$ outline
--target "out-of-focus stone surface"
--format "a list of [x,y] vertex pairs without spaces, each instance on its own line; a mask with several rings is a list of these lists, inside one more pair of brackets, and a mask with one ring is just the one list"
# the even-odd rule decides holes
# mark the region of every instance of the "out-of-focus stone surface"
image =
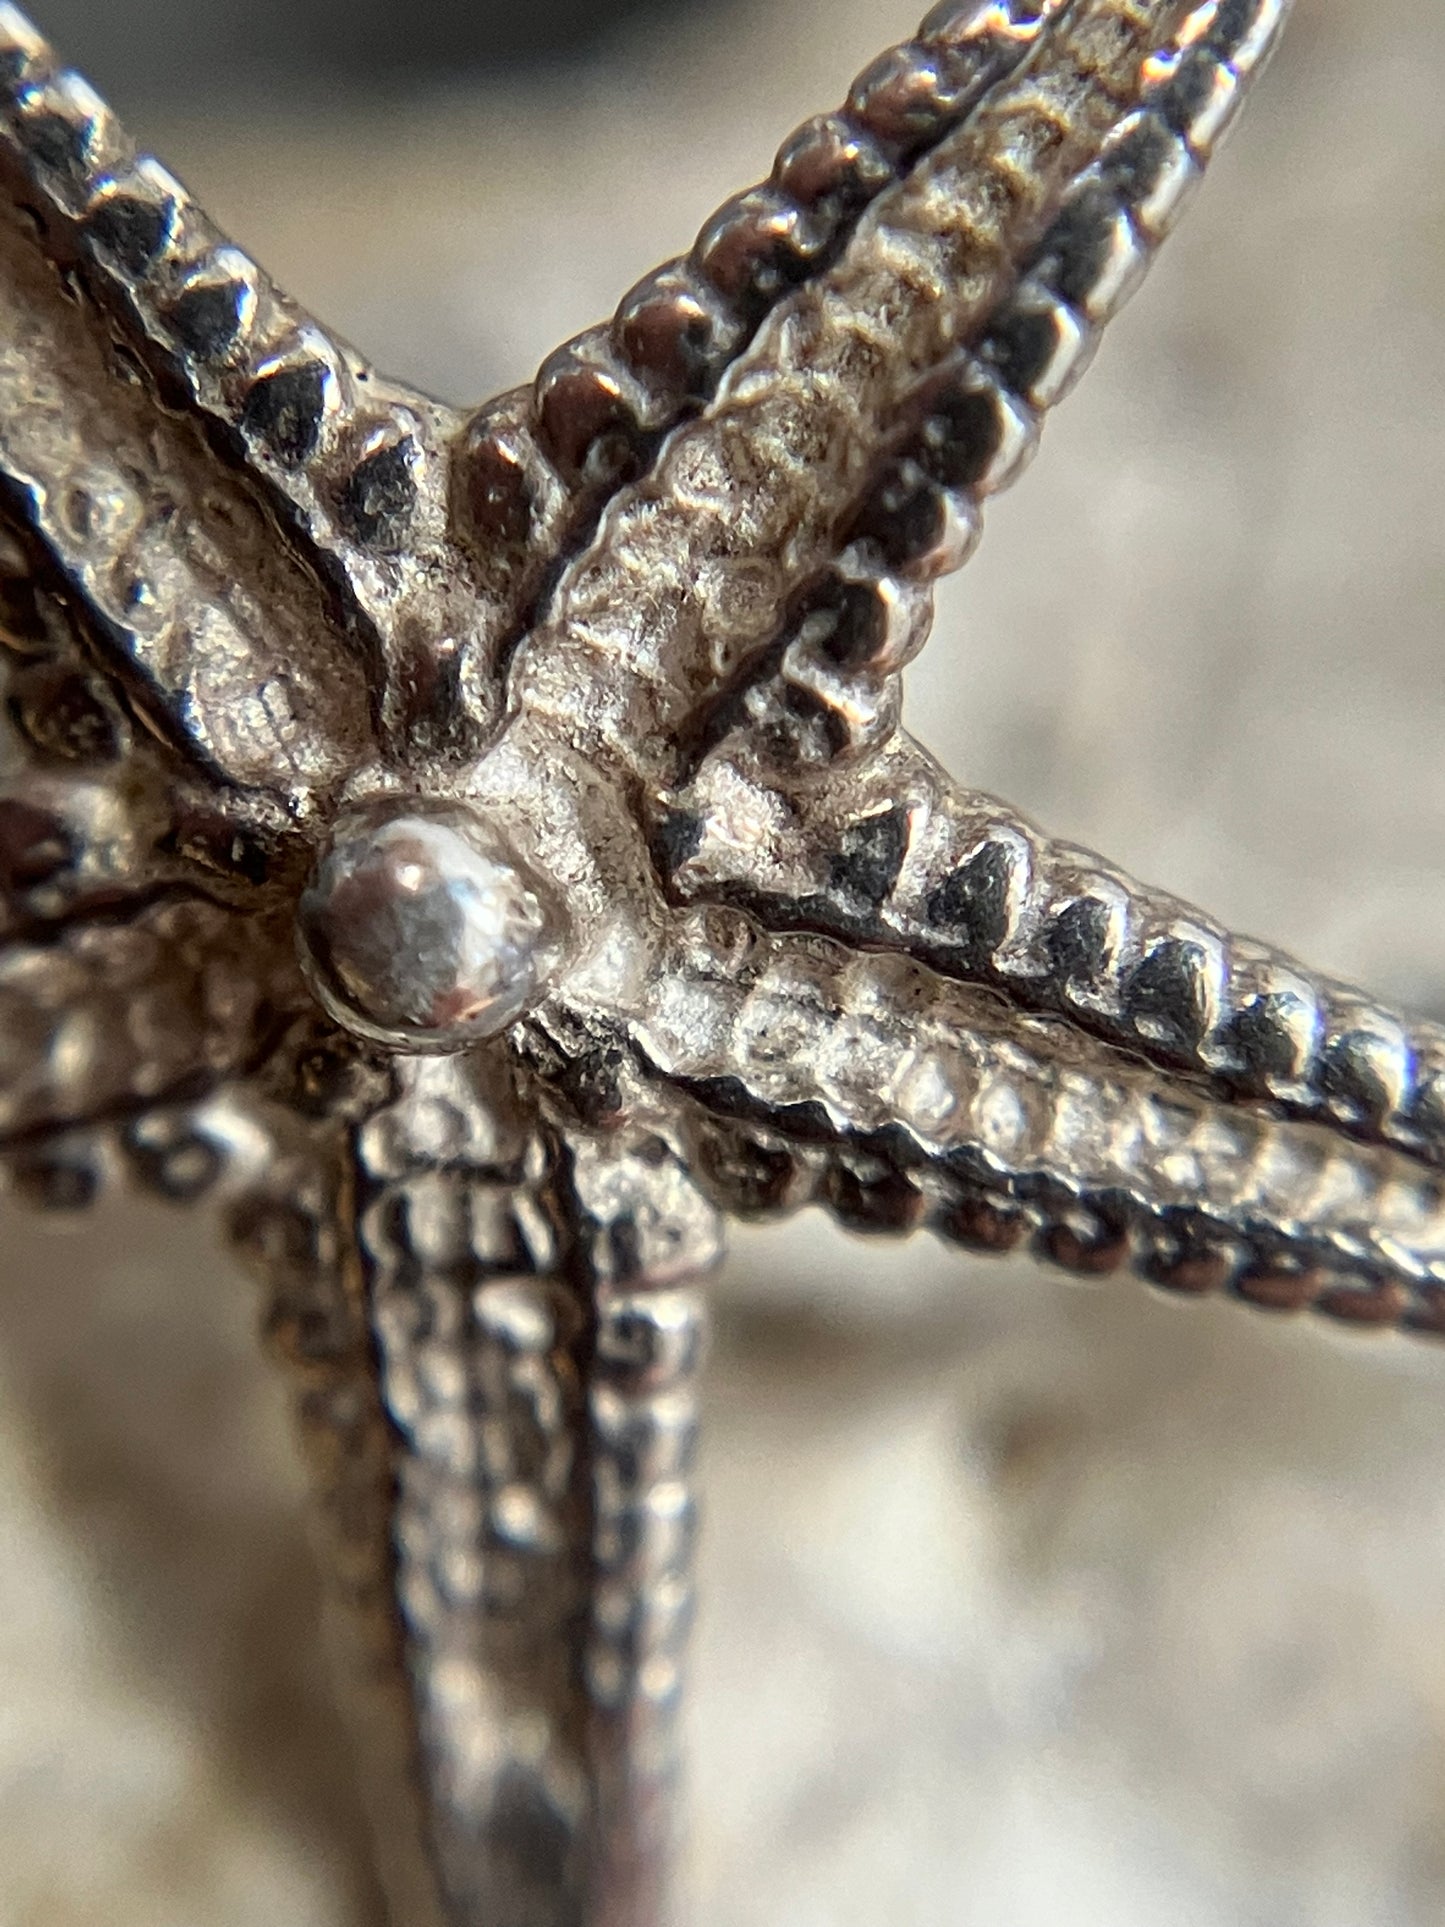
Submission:
[[[692,1898],[696,1927],[999,1927],[1427,1927],[1445,1908],[1445,1354],[1335,1336],[1225,1307],[1178,1309],[1127,1285],[1080,1289],[1027,1269],[850,1243],[812,1223],[746,1239],[720,1288],[694,1732]],[[1439,664],[1445,595],[1445,12],[1406,0],[1300,0],[1291,40],[1216,177],[946,602],[911,689],[913,719],[960,773],[1228,917],[1416,1005],[1445,1011],[1445,701]],[[0,1316],[0,1920],[7,1927],[354,1927],[369,1920],[344,1740],[328,1708],[281,1400],[250,1349],[251,1301],[193,1224],[114,1206],[67,1234],[6,1217]],[[282,280],[397,370],[459,395],[513,380],[763,168],[775,140],[911,17],[903,0],[760,0],[751,10],[650,45],[620,44],[610,67],[360,124],[266,117],[142,129]]]

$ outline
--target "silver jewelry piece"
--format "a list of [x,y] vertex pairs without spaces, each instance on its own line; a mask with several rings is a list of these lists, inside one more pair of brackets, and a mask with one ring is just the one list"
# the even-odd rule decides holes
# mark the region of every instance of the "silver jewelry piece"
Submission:
[[1188,198],[1278,34],[1285,0],[949,0],[780,150],[773,171],[522,388],[465,417],[381,379],[231,245],[11,6],[0,5],[0,609],[6,697],[0,794],[0,1166],[25,1197],[75,1207],[120,1175],[174,1199],[208,1198],[265,1284],[270,1341],[294,1377],[376,1790],[377,1841],[399,1923],[640,1927],[664,1914],[675,1721],[688,1616],[700,1279],[719,1254],[719,1219],[823,1206],[854,1227],[932,1231],[976,1251],[1026,1246],[1062,1267],[1437,1334],[1445,1330],[1445,1038],[1216,925],[954,783],[899,728],[899,673],[927,636],[933,580],[970,554],[984,501],[1013,478]]

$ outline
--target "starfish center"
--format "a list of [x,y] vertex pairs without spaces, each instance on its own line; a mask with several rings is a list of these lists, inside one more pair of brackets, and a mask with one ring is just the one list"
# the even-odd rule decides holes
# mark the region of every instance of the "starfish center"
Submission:
[[555,920],[535,879],[481,818],[461,807],[431,809],[411,803],[349,815],[340,821],[319,856],[298,907],[298,941],[302,963],[315,994],[330,1016],[356,1034],[398,1049],[457,1050],[503,1031],[529,1008],[544,991],[556,958]]

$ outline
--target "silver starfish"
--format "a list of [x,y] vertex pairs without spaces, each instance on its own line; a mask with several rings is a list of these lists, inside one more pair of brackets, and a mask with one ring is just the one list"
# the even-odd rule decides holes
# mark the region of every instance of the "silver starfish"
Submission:
[[0,768],[0,1165],[17,1191],[47,1206],[81,1206],[114,1176],[181,1200],[209,1198],[265,1283],[272,1345],[293,1374],[375,1787],[378,1848],[399,1923],[641,1927],[665,1913],[675,1719],[688,1615],[700,1278],[719,1255],[719,1220],[823,1205],[848,1225],[1014,1249],[1090,1274],[1127,1266],[1162,1288],[1445,1332],[1445,1032],[1389,1014],[957,787],[899,728],[899,673],[927,636],[933,580],[968,557],[984,500],[1011,480],[1184,204],[1279,33],[1285,0],[948,0],[781,149],[771,179],[721,208],[695,243],[518,390],[465,417],[379,378],[234,249],[12,7],[0,5],[0,618],[6,701]]

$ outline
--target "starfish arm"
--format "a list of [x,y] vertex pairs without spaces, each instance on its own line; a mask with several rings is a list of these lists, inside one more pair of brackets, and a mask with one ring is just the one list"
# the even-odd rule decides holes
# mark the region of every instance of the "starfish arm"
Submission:
[[174,1198],[206,1188],[220,1169],[221,1140],[200,1115],[221,1085],[265,1060],[308,1002],[296,968],[285,910],[262,875],[262,832],[275,828],[264,805],[223,814],[216,791],[147,729],[126,693],[100,676],[66,602],[37,582],[24,548],[0,527],[0,1171],[39,1203],[81,1204],[118,1168]]
[[233,1079],[249,1075],[277,1046],[288,1022],[267,932],[257,932],[251,920],[204,898],[181,894],[157,899],[120,920],[79,919],[0,944],[0,1175],[31,1202],[64,1208],[88,1203],[112,1174],[124,1174],[169,1198],[186,1201],[208,1188],[220,1171],[225,1147],[208,1121],[207,1101]]
[[767,317],[797,288],[833,266],[867,208],[971,115],[995,87],[1031,57],[1067,0],[948,0],[931,11],[913,38],[883,53],[858,76],[840,110],[808,120],[781,145],[769,179],[731,198],[706,221],[689,253],[656,269],[624,296],[610,321],[585,331],[547,357],[532,383],[486,403],[469,422],[458,456],[458,510],[513,639],[525,632],[535,600],[555,578],[560,559],[588,540],[610,496],[648,469],[667,432],[705,406]]
[[1258,1102],[1445,1166],[1445,1029],[1397,1015],[1358,989],[1323,978],[1262,944],[1237,936],[1172,896],[1144,887],[1084,849],[1052,841],[995,799],[957,786],[927,753],[901,732],[868,759],[803,787],[780,786],[755,760],[712,757],[653,822],[655,853],[674,900],[731,900],[777,928],[809,929],[915,957],[949,978],[994,989],[1023,1011],[1054,1014],[1168,1070],[1203,1078],[1223,1097]]
[[[314,1438],[331,1559],[353,1599],[396,1745],[389,1811],[411,1804],[413,1850],[398,1869],[397,1917],[463,1925],[484,1919],[651,1921],[661,1900],[678,1673],[689,1608],[690,1477],[700,1306],[688,1282],[716,1251],[714,1217],[660,1139],[557,1132],[529,1109],[504,1050],[352,1067],[353,1093],[325,1099],[330,1113],[350,1117],[341,1165],[311,1200],[304,1166],[277,1170],[260,1204],[238,1207],[231,1226],[274,1296],[276,1325]],[[413,1895],[417,1867],[426,1868],[427,1912]]]
[[[495,694],[477,652],[475,586],[465,554],[451,539],[449,449],[458,421],[442,406],[385,381],[312,319],[216,228],[173,176],[135,148],[101,99],[58,60],[16,8],[0,4],[0,181],[15,228],[0,266],[23,297],[0,324],[0,377],[26,405],[3,407],[7,443],[0,460],[63,566],[159,682],[162,699],[210,754],[223,733],[246,737],[248,765],[227,764],[236,780],[256,782],[272,759],[302,788],[323,785],[364,752],[375,720],[386,742],[456,754],[495,722]],[[36,267],[35,228],[62,271]],[[71,526],[76,490],[90,497],[83,530]],[[127,596],[144,588],[155,604],[136,613]],[[337,742],[322,738],[314,718],[332,716]],[[273,522],[287,534],[290,554],[266,537]]]
[[1191,1295],[1220,1289],[1269,1308],[1313,1307],[1344,1321],[1445,1334],[1445,1176],[1414,1159],[1321,1124],[1278,1117],[1266,1106],[1220,1096],[1200,1079],[1162,1070],[1056,1017],[1023,1017],[992,990],[954,981],[900,947],[889,954],[830,937],[769,929],[737,907],[711,905],[678,914],[665,968],[650,995],[613,1020],[614,1049],[671,1087],[683,1107],[680,1129],[705,1185],[726,1209],[751,1216],[821,1204],[851,1229],[901,1234],[926,1227],[972,1250],[1005,1251],[1025,1244],[1046,1260],[1087,1275],[1128,1267],[1155,1283]]
[[164,413],[133,377],[102,321],[44,252],[19,203],[0,200],[0,513],[28,556],[32,590],[87,612],[94,668],[124,688],[150,724],[206,775],[293,808],[338,781],[371,732],[370,708],[362,666],[328,646],[330,630],[319,589],[279,548],[266,517],[202,444],[192,424]]
[[[831,269],[792,296],[764,324],[703,415],[670,438],[651,474],[613,503],[593,542],[567,569],[520,661],[526,698],[580,728],[651,781],[666,780],[678,745],[801,614],[842,552],[844,580],[888,577],[897,591],[958,559],[967,544],[970,492],[1000,486],[1030,440],[1033,405],[1063,385],[1097,326],[1124,298],[1275,40],[1284,0],[1207,0],[1182,20],[1180,7],[1141,0],[1080,0],[1053,19],[1032,60],[877,202]],[[1035,320],[1055,345],[1041,358]],[[1030,407],[1016,409],[1013,383],[1024,385]]]
[[1281,6],[1197,8],[1169,50],[1150,57],[1137,103],[1065,189],[1046,229],[1015,265],[1015,278],[971,322],[966,340],[926,373],[902,399],[883,454],[835,528],[835,558],[792,591],[782,621],[697,704],[680,729],[683,769],[724,737],[752,735],[761,753],[799,769],[855,753],[890,733],[900,711],[899,672],[928,639],[935,581],[968,561],[981,534],[983,505],[1021,475],[1037,449],[1044,418],[1086,371],[1108,323],[1132,296],[1193,193],[1283,22]]

